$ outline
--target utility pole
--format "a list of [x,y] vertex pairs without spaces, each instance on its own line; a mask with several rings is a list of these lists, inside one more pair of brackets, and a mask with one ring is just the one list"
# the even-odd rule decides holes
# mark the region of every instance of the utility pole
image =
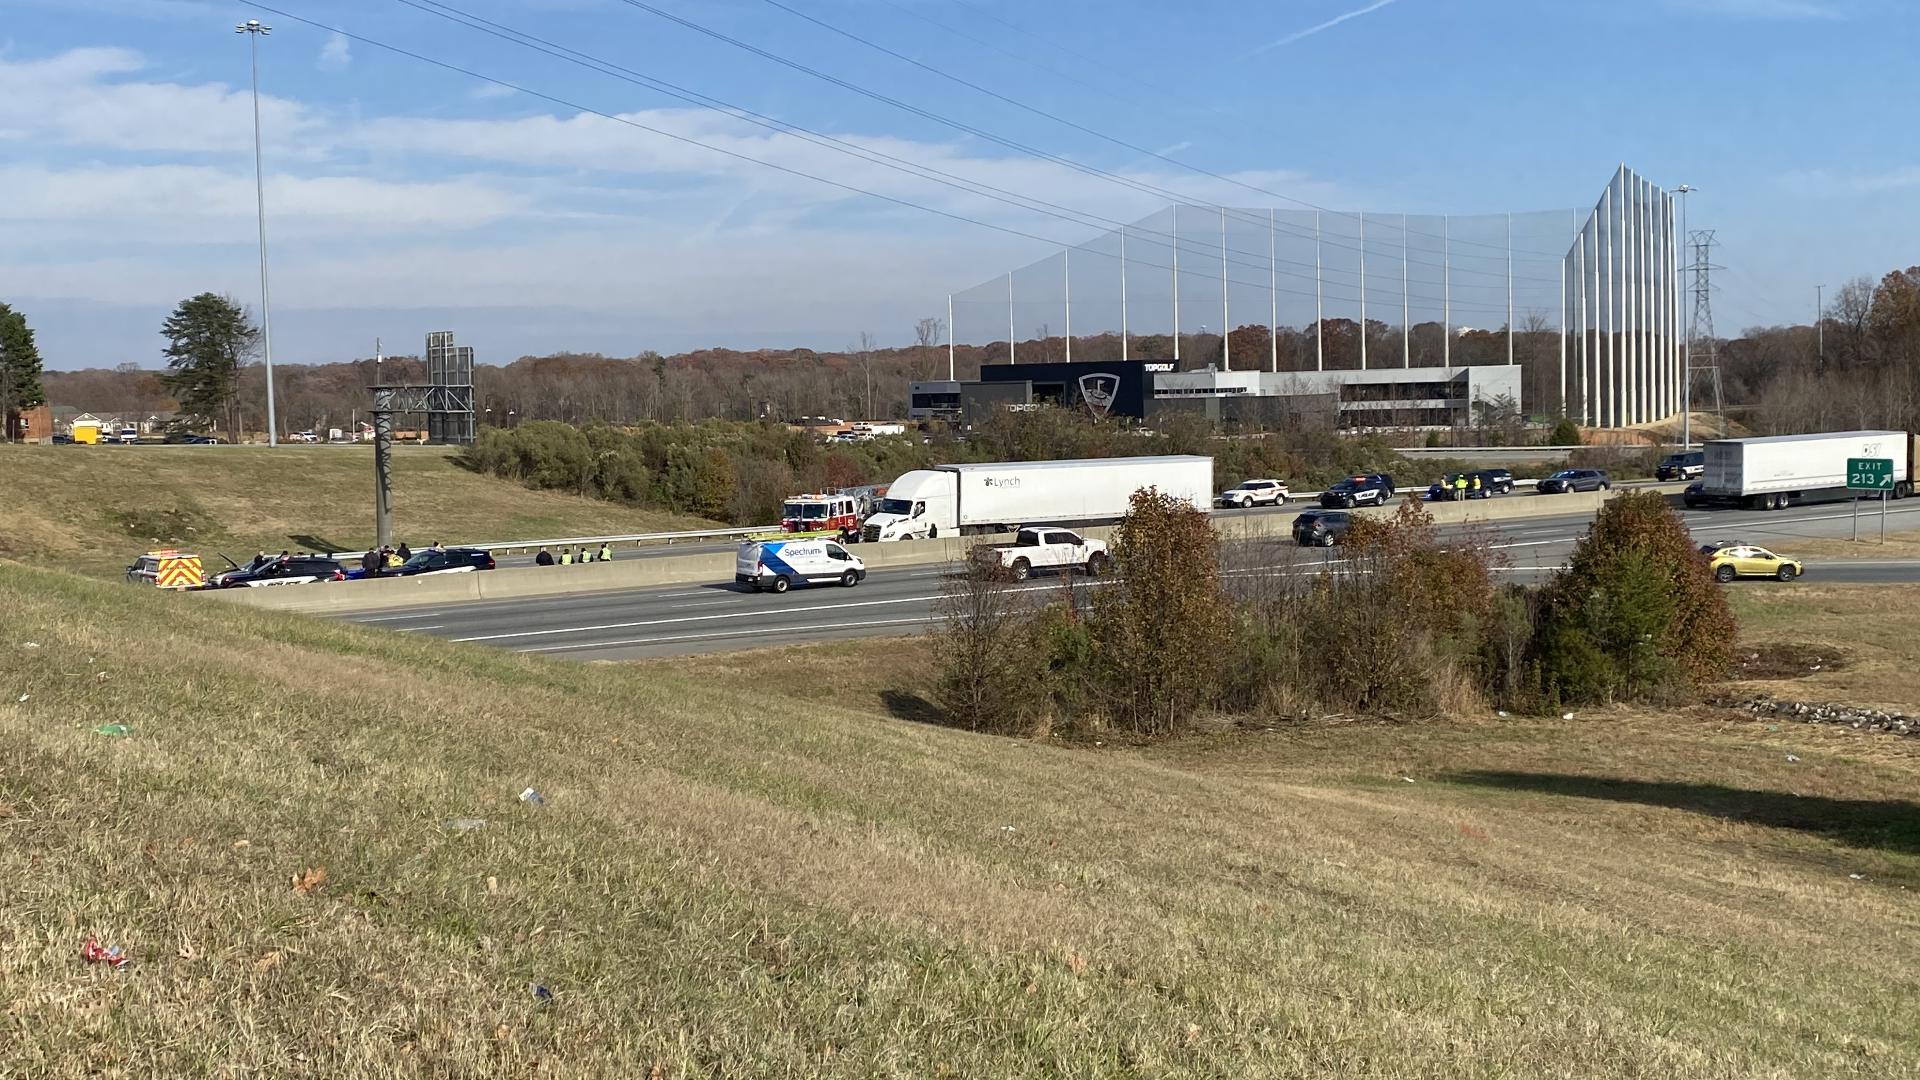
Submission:
[[1824,366],[1824,284],[1816,285],[1816,319],[1815,323],[1817,339],[1817,357]]
[[261,289],[262,336],[266,381],[267,424],[270,446],[277,446],[277,423],[273,378],[266,228],[258,83],[257,43],[259,38],[268,35],[272,29],[256,20],[250,20],[235,27],[235,32],[248,36],[251,57],[257,214]]

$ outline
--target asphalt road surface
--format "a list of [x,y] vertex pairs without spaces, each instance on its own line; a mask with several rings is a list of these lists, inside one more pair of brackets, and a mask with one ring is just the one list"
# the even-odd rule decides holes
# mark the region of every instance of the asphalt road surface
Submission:
[[[950,565],[877,570],[855,589],[832,586],[797,588],[785,594],[754,593],[731,582],[456,604],[347,616],[353,621],[398,632],[421,633],[520,651],[583,660],[621,660],[733,650],[865,636],[915,634],[936,620]],[[1686,511],[1683,516],[1699,541],[1734,540],[1756,543],[1792,555],[1794,541],[1812,537],[1848,537],[1851,527],[1845,502],[1792,508],[1786,512]],[[1539,581],[1563,563],[1590,520],[1585,514],[1512,522],[1488,531],[1508,564],[1501,572],[1512,581]],[[1920,582],[1920,560],[1875,559],[1868,556],[1858,560],[1814,560],[1808,577],[1815,582]],[[1230,552],[1230,558],[1283,566],[1285,573],[1314,574],[1340,558],[1340,549],[1301,551],[1285,541],[1263,541],[1255,551]],[[1059,595],[1065,584],[1060,578],[1037,577],[1019,588],[1038,601]],[[1900,503],[1889,513],[1889,529],[1920,527],[1920,505]],[[1862,511],[1862,536],[1876,535],[1878,520]],[[1794,588],[1774,582],[1743,582],[1731,587]],[[1075,589],[1098,589],[1106,586],[1077,577]]]

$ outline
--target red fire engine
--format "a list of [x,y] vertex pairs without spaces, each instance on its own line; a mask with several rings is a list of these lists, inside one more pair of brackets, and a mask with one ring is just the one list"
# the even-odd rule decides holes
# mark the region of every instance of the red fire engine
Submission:
[[862,499],[853,494],[805,494],[790,497],[784,502],[782,512],[782,530],[786,533],[827,533],[857,537],[863,520]]

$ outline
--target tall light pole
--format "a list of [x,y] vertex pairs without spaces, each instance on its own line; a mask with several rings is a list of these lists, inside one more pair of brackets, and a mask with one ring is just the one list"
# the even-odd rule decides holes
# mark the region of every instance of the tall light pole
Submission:
[[252,75],[252,90],[256,176],[256,193],[262,309],[262,328],[263,352],[266,370],[267,425],[270,446],[277,446],[277,422],[273,382],[267,249],[258,83],[257,43],[259,38],[270,33],[271,28],[254,19],[235,26],[236,33],[246,35],[249,41]]
[[1816,310],[1817,358],[1824,362],[1824,284],[1816,285]]
[[[1681,407],[1683,416],[1682,435],[1682,450],[1691,449],[1690,427],[1691,415],[1691,346],[1694,334],[1693,319],[1690,308],[1683,338],[1683,381]],[[1684,183],[1674,190],[1680,199],[1682,253],[1689,252],[1691,248],[1689,235],[1687,231],[1687,196],[1698,189]]]

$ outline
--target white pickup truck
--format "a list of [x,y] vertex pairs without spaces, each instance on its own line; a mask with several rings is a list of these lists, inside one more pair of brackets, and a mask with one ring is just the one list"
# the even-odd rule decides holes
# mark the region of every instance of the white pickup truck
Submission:
[[997,568],[1007,573],[1016,581],[1024,581],[1036,570],[1083,570],[1091,576],[1098,576],[1105,568],[1109,560],[1106,543],[1100,540],[1083,538],[1073,531],[1055,528],[1031,528],[1018,530],[1014,544],[1010,546],[978,549],[976,560],[985,568]]

